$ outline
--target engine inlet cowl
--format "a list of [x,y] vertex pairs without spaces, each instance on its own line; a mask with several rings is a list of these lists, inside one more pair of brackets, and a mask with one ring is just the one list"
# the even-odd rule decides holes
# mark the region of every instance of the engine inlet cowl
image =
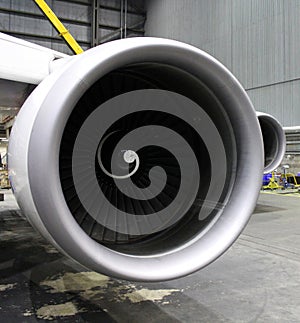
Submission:
[[257,112],[257,116],[259,121],[262,133],[264,146],[264,173],[268,173],[272,171],[277,168],[280,164],[283,158],[285,153],[286,143],[284,131],[281,125],[277,119],[271,115],[261,112]]
[[199,49],[176,41],[147,37],[119,40],[96,47],[74,58],[65,66],[55,71],[37,87],[22,107],[12,132],[10,146],[10,172],[18,203],[32,224],[62,252],[89,268],[107,275],[133,280],[156,281],[172,279],[186,275],[206,266],[228,249],[242,231],[254,209],[260,188],[263,169],[263,143],[259,123],[252,105],[246,93],[231,73],[215,59]]

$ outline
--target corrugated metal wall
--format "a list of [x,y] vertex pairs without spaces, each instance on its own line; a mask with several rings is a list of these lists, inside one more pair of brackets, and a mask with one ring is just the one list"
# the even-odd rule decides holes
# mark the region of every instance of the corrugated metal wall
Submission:
[[145,29],[146,35],[164,37],[180,40],[194,45],[213,55],[229,68],[236,76],[246,89],[253,102],[256,109],[273,114],[286,126],[300,125],[300,0],[159,0],[147,0],[147,18]]
[[[28,40],[53,49],[68,53],[72,52],[41,12],[33,0],[0,0],[0,31],[14,36]],[[92,18],[92,0],[46,0],[47,3],[69,30],[73,36],[84,49],[90,48],[92,40],[91,30]],[[120,25],[121,21],[120,16],[121,0],[98,0],[99,4],[99,27],[98,31],[99,35],[99,43],[101,43],[115,39],[120,38]],[[144,24],[146,16],[144,6],[144,1],[139,1],[127,0],[128,7],[126,23],[127,23],[127,37],[144,35]]]

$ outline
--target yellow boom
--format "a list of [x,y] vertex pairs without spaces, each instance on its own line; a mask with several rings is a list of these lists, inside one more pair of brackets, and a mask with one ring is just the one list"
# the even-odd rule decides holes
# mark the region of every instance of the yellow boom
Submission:
[[77,42],[73,37],[68,30],[58,18],[48,5],[44,0],[34,0],[34,1],[49,20],[56,30],[58,31],[59,35],[63,37],[66,42],[73,51],[75,54],[79,54],[83,52],[83,50]]

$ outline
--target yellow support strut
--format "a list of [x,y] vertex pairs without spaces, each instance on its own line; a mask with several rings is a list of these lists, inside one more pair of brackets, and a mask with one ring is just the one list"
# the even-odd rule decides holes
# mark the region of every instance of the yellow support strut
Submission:
[[79,54],[83,52],[83,50],[77,42],[66,28],[51,9],[44,0],[34,0],[34,1],[49,20],[56,30],[58,31],[59,35],[63,37],[66,42],[73,51],[75,54]]

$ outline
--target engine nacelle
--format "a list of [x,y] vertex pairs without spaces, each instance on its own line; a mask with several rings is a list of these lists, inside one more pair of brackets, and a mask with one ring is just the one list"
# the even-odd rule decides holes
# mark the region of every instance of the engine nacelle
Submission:
[[107,43],[75,57],[62,68],[55,71],[38,86],[26,101],[18,116],[11,135],[9,151],[11,181],[18,203],[32,225],[60,250],[88,268],[111,276],[140,281],[160,281],[184,276],[208,265],[229,248],[242,231],[254,209],[260,189],[263,170],[263,142],[258,119],[246,92],[232,74],[219,62],[201,50],[176,41],[154,38],[133,38]]
[[286,144],[285,135],[283,128],[277,119],[272,116],[272,115],[261,112],[257,112],[257,116],[259,121],[263,137],[264,149],[264,173],[269,173],[275,169],[279,166],[284,156],[286,148]]

